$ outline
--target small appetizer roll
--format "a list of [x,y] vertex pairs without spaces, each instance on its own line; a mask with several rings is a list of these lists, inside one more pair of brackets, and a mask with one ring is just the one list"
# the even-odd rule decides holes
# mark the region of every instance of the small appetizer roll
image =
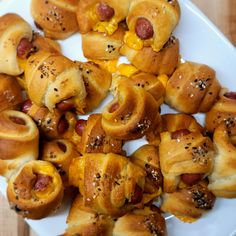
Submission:
[[39,29],[43,30],[46,37],[57,39],[64,39],[70,37],[74,33],[78,31],[78,25],[76,15],[76,10],[79,0],[62,0],[58,1],[52,0],[31,0],[31,14],[34,20],[36,25]]
[[23,101],[23,97],[22,95],[21,88],[17,81],[14,77],[3,74],[0,74],[0,111],[2,111],[8,109],[18,109]]
[[121,47],[120,52],[122,55],[126,56],[131,63],[140,70],[144,72],[155,74],[164,74],[171,75],[174,71],[178,64],[179,60],[179,40],[173,36],[172,35],[169,39],[161,49],[161,50],[157,52],[152,49],[152,47],[144,47],[140,50],[136,50],[130,47],[126,44],[125,44]]
[[68,132],[72,129],[74,129],[74,124],[71,124],[71,119],[74,119],[74,123],[75,123],[76,119],[76,116],[70,112],[63,112],[59,109],[55,109],[51,112],[45,107],[40,107],[32,103],[32,101],[28,99],[23,103],[22,107],[22,111],[30,116],[36,123],[39,129],[41,135],[45,138],[50,139],[61,138],[66,135],[66,132]]
[[84,113],[84,109],[86,105],[85,99],[87,95],[84,83],[82,78],[82,74],[79,70],[78,66],[73,62],[67,58],[59,54],[53,54],[49,52],[43,51],[34,54],[28,58],[26,66],[25,75],[26,84],[29,97],[33,103],[39,106],[46,106],[51,113],[55,107],[63,111],[75,108],[77,112]]
[[82,45],[83,53],[85,57],[93,60],[114,60],[119,58],[120,56],[120,49],[123,44],[123,40],[126,28],[124,24],[120,24],[117,30],[111,35],[104,35],[104,33],[91,31],[85,34],[82,34]]
[[158,147],[152,146],[154,145],[147,145],[149,144],[142,146],[135,151],[130,157],[131,162],[132,162],[140,167],[146,171],[145,185],[144,190],[145,193],[155,194],[160,195],[162,190],[163,178],[160,166],[159,150]]
[[235,145],[231,142],[229,130],[226,124],[223,121],[215,130],[213,140],[216,150],[215,162],[213,170],[209,178],[210,183],[208,187],[217,197],[232,198],[236,198],[236,165],[235,167],[236,159],[236,149]]
[[9,181],[7,189],[7,195],[9,203],[12,209],[14,209],[17,213],[26,218],[33,219],[40,219],[45,217],[56,210],[60,205],[63,197],[64,191],[61,178],[56,169],[51,163],[44,161],[38,161],[31,161],[25,164],[19,172],[13,175]]
[[170,78],[167,83],[166,89],[166,93],[165,102],[172,107],[181,112],[190,114],[200,112],[206,112],[210,110],[213,105],[216,101],[218,97],[221,87],[218,81],[215,76],[215,71],[207,65],[199,64],[192,62],[187,62],[182,64],[178,67]]
[[32,36],[32,31],[31,27],[23,18],[16,14],[12,13],[8,13],[0,17],[0,73],[3,73],[14,76],[22,74],[24,72],[21,66],[21,62],[28,54],[32,48],[32,42],[31,44]]
[[181,181],[188,185],[192,185],[196,183],[202,179],[210,174],[213,168],[214,155],[215,155],[213,144],[209,137],[205,137],[199,132],[191,132],[187,129],[181,129],[174,132],[170,132],[166,131],[161,133],[161,140],[159,148],[160,162],[162,172],[164,179],[164,192],[174,192],[178,187]]
[[161,210],[172,214],[179,219],[184,222],[192,223],[197,220],[205,213],[206,213],[214,207],[215,199],[216,199],[212,192],[208,190],[206,182],[202,181],[195,185],[186,188],[180,189],[175,192],[171,193],[165,193],[161,196],[163,196],[163,201],[161,206]]
[[180,14],[180,8],[177,0],[168,1],[164,0],[135,0],[131,2],[128,14],[126,20],[129,30],[126,34],[124,40],[127,45],[131,48],[138,50],[142,49],[144,45],[145,46],[151,46],[154,51],[157,52],[161,50],[170,37],[174,29],[179,22]]
[[113,235],[120,236],[126,235],[133,236],[151,236],[155,235],[162,236],[167,236],[167,232],[165,220],[160,213],[159,209],[153,205],[149,206],[151,207],[146,207],[142,209],[135,210],[117,219],[113,232]]
[[73,144],[69,141],[65,139],[56,139],[51,141],[43,143],[43,147],[41,159],[45,161],[47,161],[51,163],[55,166],[62,178],[64,186],[68,186],[69,171],[69,167],[73,158],[80,156],[80,155],[75,148]]
[[106,33],[108,35],[112,35],[118,28],[118,24],[125,19],[128,13],[129,8],[131,0],[120,0],[119,2],[114,0],[80,0],[78,4],[77,11],[77,18],[79,27],[79,31],[83,34],[87,33],[90,31],[97,31],[102,33]]
[[0,113],[0,166],[0,174],[8,178],[19,168],[25,163],[38,158],[38,149],[39,133],[37,128],[35,124],[30,117],[22,112],[10,110],[5,110]]
[[236,143],[236,92],[230,92],[224,89],[221,90],[219,99],[213,106],[210,110],[210,111],[206,113],[206,117],[205,119],[206,125],[206,129],[211,132],[213,133],[215,129],[222,121],[226,124],[229,136],[231,140],[235,145]]
[[79,188],[80,193],[83,195],[85,206],[90,208],[98,213],[107,214],[111,216],[119,216],[124,214],[129,210],[134,208],[136,204],[141,203],[143,195],[143,190],[145,182],[145,172],[139,167],[130,162],[126,157],[111,153],[107,154],[95,153],[90,153],[74,159],[72,161],[69,172],[69,179],[71,184]]
[[91,114],[86,122],[86,120],[78,120],[77,122],[76,129],[78,134],[81,135],[81,140],[78,144],[78,148],[81,154],[82,153],[110,153],[123,154],[124,152],[122,149],[123,144],[122,140],[119,140],[107,135],[103,130],[101,122],[102,118],[101,114]]
[[84,206],[83,196],[79,195],[78,195],[73,202],[69,214],[67,218],[67,224],[68,226],[64,235],[65,236],[81,235],[82,236],[110,236],[114,235],[112,233],[114,225],[114,220],[110,216],[92,211],[90,208]]
[[112,78],[110,73],[106,70],[101,68],[98,64],[91,62],[82,63],[80,62],[76,62],[76,63],[78,67],[81,72],[86,91],[85,104],[84,112],[86,113],[90,112],[99,106],[104,99],[107,95],[110,87]]
[[102,126],[105,132],[109,135],[115,138],[125,140],[130,140],[140,138],[146,134],[150,130],[151,130],[156,120],[156,117],[159,116],[159,105],[152,95],[143,88],[138,86],[134,86],[128,79],[126,80],[122,79],[117,85],[115,92],[115,96],[111,103],[108,104],[104,109],[102,113]]

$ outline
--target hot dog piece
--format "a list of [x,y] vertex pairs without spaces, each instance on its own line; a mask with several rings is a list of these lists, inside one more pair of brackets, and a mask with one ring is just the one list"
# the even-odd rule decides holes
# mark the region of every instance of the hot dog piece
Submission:
[[17,124],[22,125],[26,125],[25,121],[21,118],[12,116],[13,117],[9,117],[11,121]]
[[182,129],[178,130],[174,132],[171,133],[171,138],[174,139],[178,139],[182,137],[183,136],[187,135],[191,133],[188,129]]
[[109,6],[109,5],[102,3],[100,3],[97,8],[97,11],[100,21],[109,21],[114,15],[114,9]]
[[22,57],[27,56],[29,52],[30,52],[33,47],[32,43],[28,40],[30,39],[24,38],[22,38],[19,43],[17,49],[17,55],[18,57]]
[[22,110],[21,108],[22,112],[23,112],[27,114],[32,106],[33,105],[31,100],[30,99],[26,99],[28,100],[25,100],[22,106]]
[[72,100],[73,99],[69,99],[62,101],[55,106],[61,111],[68,111],[74,108],[74,104]]
[[117,103],[112,104],[109,110],[110,113],[112,113],[116,111],[119,107],[119,103],[115,102]]
[[53,179],[49,176],[44,175],[40,174],[38,174],[37,177],[37,179],[34,186],[34,190],[37,191],[42,191],[46,189],[52,180]]
[[141,202],[143,195],[143,191],[141,187],[140,187],[136,184],[135,188],[134,193],[131,197],[130,201],[132,204],[136,204],[140,202]]
[[82,119],[78,119],[80,120],[77,120],[75,127],[75,131],[76,131],[78,135],[82,136],[84,130],[87,123],[87,121]]
[[62,134],[66,132],[69,127],[69,123],[68,122],[65,118],[64,115],[60,120],[58,124],[58,125],[57,129],[59,134]]
[[188,185],[192,185],[196,184],[202,179],[203,175],[201,174],[190,174],[186,173],[188,174],[183,174],[181,177],[181,179],[184,183]]
[[137,33],[138,37],[144,40],[149,39],[154,36],[153,35],[154,33],[153,28],[150,22],[145,18],[138,18],[136,22],[135,29],[136,35]]
[[228,92],[224,94],[225,97],[236,100],[236,92]]

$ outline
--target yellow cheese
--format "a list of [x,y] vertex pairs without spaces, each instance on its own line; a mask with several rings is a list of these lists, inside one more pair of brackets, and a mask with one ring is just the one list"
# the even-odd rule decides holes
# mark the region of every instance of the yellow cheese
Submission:
[[129,47],[136,50],[140,50],[142,49],[144,44],[143,42],[144,41],[140,39],[136,34],[129,31],[128,30],[125,34],[124,39],[125,44]]
[[28,60],[24,59],[18,57],[17,59],[19,67],[22,69],[24,70],[22,71],[25,71],[26,65],[26,61]]
[[118,60],[91,60],[95,63],[98,64],[101,68],[106,70],[111,73],[113,73],[117,72],[117,66]]
[[163,74],[160,75],[156,78],[162,83],[165,88],[166,88],[167,82],[169,79],[167,75]]
[[128,64],[120,64],[117,69],[118,69],[117,71],[118,73],[127,77],[129,77],[134,74],[138,72],[138,69],[132,65]]
[[105,33],[109,35],[111,35],[117,30],[118,26],[118,25],[115,19],[113,17],[109,22],[103,21],[105,22],[98,21],[100,22],[97,22],[95,26],[93,28],[94,31],[99,31],[97,32]]

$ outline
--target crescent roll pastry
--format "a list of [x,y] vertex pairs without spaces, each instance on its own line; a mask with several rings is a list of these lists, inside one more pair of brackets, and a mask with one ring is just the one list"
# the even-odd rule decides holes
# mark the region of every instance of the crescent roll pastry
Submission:
[[206,129],[211,132],[214,132],[215,128],[223,121],[226,124],[231,141],[235,144],[236,144],[236,93],[227,91],[224,89],[221,90],[219,99],[213,106],[210,110],[210,111],[206,113],[206,117],[205,119],[206,125]]
[[236,197],[236,173],[235,169],[236,155],[236,149],[235,145],[231,142],[230,137],[229,130],[223,121],[215,130],[213,139],[216,150],[215,162],[213,170],[209,178],[210,183],[208,187],[217,197],[232,198]]
[[68,186],[69,168],[70,165],[73,158],[77,157],[80,155],[75,148],[73,144],[69,141],[65,139],[56,139],[51,141],[43,143],[43,147],[41,159],[45,161],[47,161],[51,163],[55,166],[62,178],[64,186]]
[[8,109],[17,109],[23,101],[23,97],[22,95],[21,88],[17,81],[14,77],[3,74],[0,74],[0,111],[2,111]]
[[102,126],[106,134],[118,139],[126,140],[130,140],[139,138],[143,136],[150,130],[151,130],[156,120],[156,118],[159,114],[158,109],[159,109],[159,105],[152,95],[141,87],[133,85],[128,79],[126,80],[122,79],[117,85],[115,92],[115,96],[113,100],[103,109],[102,116]]
[[126,157],[110,153],[107,154],[97,153],[95,154],[84,154],[83,156],[73,159],[69,171],[69,180],[71,184],[79,188],[80,193],[83,195],[84,201],[84,205],[99,213],[107,214],[111,216],[119,216],[125,214],[130,209],[134,208],[136,204],[140,203],[142,200],[144,184],[145,184],[145,172],[139,167],[130,162]]
[[165,220],[160,213],[159,209],[153,205],[149,206],[151,207],[146,207],[142,209],[135,210],[121,217],[115,222],[115,226],[113,231],[113,235],[118,236],[122,236],[126,235],[131,236],[151,236],[155,235],[162,236],[167,236],[167,232]]
[[161,50],[170,37],[174,29],[178,23],[180,16],[180,8],[177,0],[170,1],[162,0],[135,0],[131,2],[128,14],[126,20],[129,30],[125,36],[124,41],[129,47],[139,51],[144,46],[151,46],[154,51],[157,52]]
[[191,132],[186,129],[181,129],[174,132],[170,132],[166,131],[161,133],[161,141],[159,146],[160,164],[162,172],[164,179],[164,192],[173,192],[177,189],[179,185],[181,180],[186,184],[191,185],[197,182],[210,174],[212,170],[213,166],[214,151],[213,144],[209,137],[205,137],[199,132]]
[[145,185],[144,190],[145,193],[149,193],[151,194],[155,193],[160,195],[161,193],[162,186],[163,182],[163,178],[162,173],[160,168],[159,151],[158,147],[151,145],[146,144],[137,149],[130,157],[131,162],[139,166],[146,171]]
[[166,93],[165,102],[172,107],[181,112],[188,113],[206,112],[210,110],[210,109],[216,101],[218,97],[221,87],[215,76],[215,71],[207,65],[191,62],[187,62],[182,64],[178,67],[170,78],[167,83],[166,89]]
[[14,209],[16,212],[24,217],[31,219],[40,219],[47,216],[51,213],[55,211],[60,205],[63,197],[64,191],[61,178],[56,169],[51,163],[44,161],[31,161],[25,164],[19,172],[13,175],[9,181],[7,189],[7,195],[9,203],[12,209]]
[[117,30],[111,35],[104,35],[104,33],[97,32],[91,31],[85,34],[82,34],[82,47],[84,56],[87,58],[95,60],[111,60],[118,59],[120,56],[120,49],[123,44],[123,40],[126,28],[124,24],[120,24]]
[[53,54],[49,52],[43,51],[34,54],[28,58],[26,66],[25,75],[26,82],[28,94],[33,103],[39,106],[45,106],[52,112],[53,109],[57,107],[63,109],[61,110],[65,110],[69,107],[64,107],[64,103],[70,103],[70,108],[75,108],[77,112],[84,113],[83,109],[84,109],[86,105],[85,100],[87,94],[85,88],[81,73],[77,65],[73,62],[67,58],[59,54]]
[[160,51],[157,52],[152,49],[152,47],[144,47],[140,50],[136,50],[130,47],[126,44],[125,44],[121,47],[120,52],[122,55],[126,56],[131,63],[140,70],[144,72],[156,74],[164,74],[171,75],[174,71],[179,61],[179,40],[173,36],[171,36]]
[[110,87],[111,81],[112,78],[110,73],[104,69],[103,69],[97,64],[93,62],[85,62],[87,63],[76,62],[76,63],[79,68],[81,72],[84,84],[85,85],[86,95],[85,101],[86,105],[83,112],[87,113],[93,110],[98,107],[103,100],[107,95]]
[[0,113],[0,166],[0,174],[8,178],[19,168],[25,163],[38,158],[38,147],[39,133],[37,128],[35,124],[29,116],[21,112],[12,110],[5,110]]
[[114,221],[113,220],[110,216],[94,212],[89,208],[84,206],[84,203],[82,195],[78,195],[73,202],[69,214],[67,218],[67,224],[68,226],[64,235],[65,236],[81,235],[82,236],[110,236],[114,235],[112,233],[114,225]]
[[44,31],[45,36],[50,38],[59,39],[64,39],[70,36],[74,33],[78,31],[78,25],[76,15],[76,11],[77,5],[79,0],[31,0],[31,14],[34,20],[37,27]]
[[78,148],[81,154],[82,153],[110,153],[123,154],[124,152],[122,149],[123,144],[122,140],[119,140],[107,135],[103,130],[101,122],[102,118],[101,114],[93,114],[91,115],[90,115],[87,121],[83,130],[80,143],[78,144]]
[[180,189],[175,192],[171,193],[165,193],[161,196],[163,196],[163,201],[161,206],[161,210],[172,214],[182,221],[186,222],[191,223],[197,220],[205,213],[212,209],[214,205],[215,201],[215,197],[212,192],[208,190],[206,182],[202,181],[195,185],[186,188]]
[[117,29],[119,23],[125,19],[128,13],[129,7],[131,0],[120,0],[119,2],[115,0],[80,0],[78,4],[77,11],[77,17],[79,28],[80,33],[84,34],[90,31],[97,31],[102,33],[106,33],[108,35],[112,35]]
[[3,73],[14,76],[19,75],[24,72],[22,68],[21,69],[20,62],[21,58],[24,58],[31,49],[32,31],[31,27],[23,18],[16,14],[12,13],[8,13],[0,17],[0,73]]

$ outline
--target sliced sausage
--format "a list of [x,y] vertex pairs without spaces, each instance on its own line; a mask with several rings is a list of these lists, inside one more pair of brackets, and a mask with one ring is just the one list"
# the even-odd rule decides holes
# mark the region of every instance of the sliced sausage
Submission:
[[152,38],[154,33],[153,27],[149,20],[147,20],[147,19],[142,17],[137,19],[135,27],[135,31],[138,37],[144,40]]
[[87,124],[87,120],[86,120],[81,119],[77,120],[75,127],[75,130],[78,135],[82,136],[83,133],[86,125]]
[[23,112],[27,114],[29,111],[32,105],[33,105],[31,100],[29,99],[27,99],[27,101],[26,99],[22,105],[22,110],[21,108],[22,112]]
[[100,3],[97,7],[97,11],[100,21],[108,21],[114,16],[114,12],[115,13],[113,8],[106,4],[102,3]]
[[193,185],[197,183],[203,178],[203,174],[191,174],[188,173],[181,175],[181,179],[185,184],[189,185]]
[[72,99],[68,99],[66,100],[65,100],[57,104],[56,106],[59,110],[64,112],[67,111],[72,110],[74,108],[74,104]]
[[44,175],[40,174],[38,174],[37,177],[37,179],[34,186],[34,190],[37,191],[42,191],[46,189],[52,180],[53,179],[49,176]]
[[232,99],[236,100],[236,92],[228,92],[224,94],[224,96],[230,99]]
[[22,118],[16,117],[9,117],[11,121],[17,124],[21,125],[25,125],[26,124],[24,120]]
[[33,48],[33,44],[29,41],[30,40],[26,38],[22,38],[17,47],[17,55],[18,57],[22,57],[27,56],[27,55],[31,50]]
[[109,112],[112,113],[116,111],[119,107],[119,103],[115,102],[117,103],[113,103],[109,109]]
[[69,124],[67,120],[66,120],[64,116],[59,120],[57,128],[57,130],[59,134],[63,134],[64,133],[68,130],[69,126]]
[[187,135],[191,133],[188,129],[182,129],[178,130],[174,132],[171,133],[171,138],[174,139],[178,139],[182,137],[183,136]]
[[143,191],[141,187],[136,184],[134,192],[132,196],[131,197],[130,203],[135,204],[139,203],[140,202],[141,202],[143,195]]

